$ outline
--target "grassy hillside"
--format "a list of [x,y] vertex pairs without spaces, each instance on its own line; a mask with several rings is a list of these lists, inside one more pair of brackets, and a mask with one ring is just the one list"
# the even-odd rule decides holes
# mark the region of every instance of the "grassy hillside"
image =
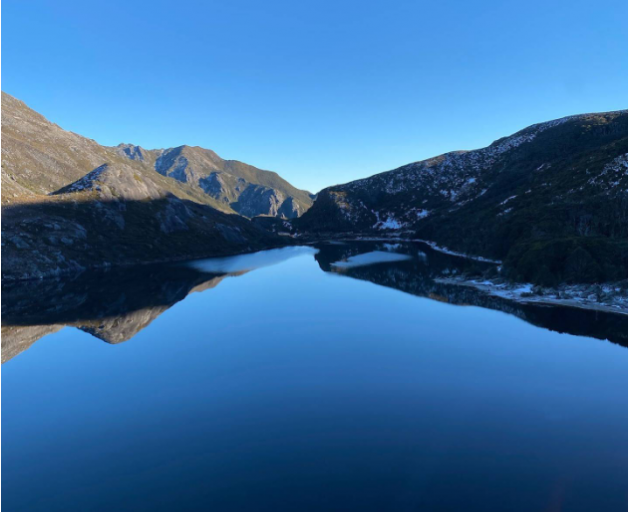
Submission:
[[224,160],[211,150],[186,146],[157,150],[148,150],[129,144],[122,144],[116,147],[105,147],[92,140],[62,129],[8,94],[2,92],[2,204],[15,203],[32,194],[50,194],[75,181],[103,164],[118,167],[124,166],[160,184],[163,189],[181,198],[204,204],[228,213],[236,213],[249,217],[268,215],[290,218],[300,215],[312,205],[310,193],[297,189],[274,172],[264,171],[238,161]]

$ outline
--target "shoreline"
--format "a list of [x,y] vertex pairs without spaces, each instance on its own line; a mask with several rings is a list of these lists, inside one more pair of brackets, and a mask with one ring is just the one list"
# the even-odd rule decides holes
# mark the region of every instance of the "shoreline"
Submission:
[[[472,255],[455,251],[446,247],[440,246],[435,242],[427,240],[415,238],[406,238],[398,236],[387,237],[365,236],[354,237],[347,235],[342,235],[337,237],[331,236],[324,238],[318,238],[314,240],[309,239],[304,243],[311,244],[320,242],[335,241],[357,242],[366,241],[377,241],[388,242],[388,241],[421,243],[426,245],[438,252],[462,258],[485,263],[501,266],[503,261],[490,259],[482,256]],[[293,239],[299,239],[299,236],[294,236]]]
[[1,285],[7,285],[22,282],[62,278],[73,275],[79,275],[86,272],[97,271],[104,271],[112,269],[125,268],[140,266],[171,264],[189,262],[200,260],[219,258],[227,258],[287,247],[297,246],[294,244],[278,244],[271,246],[260,248],[254,250],[231,252],[221,254],[185,256],[175,256],[142,261],[134,261],[104,262],[87,265],[80,268],[70,268],[62,269],[56,268],[40,274],[27,276],[12,274],[1,276]]
[[[507,281],[502,283],[478,282],[474,280],[450,278],[438,278],[434,281],[446,284],[471,287],[487,294],[522,304],[543,305],[562,307],[568,307],[623,315],[628,317],[628,305],[627,300],[618,305],[612,305],[582,298],[557,298],[550,294],[565,293],[568,291],[560,288],[553,288],[545,295],[534,295],[523,298],[520,294],[524,292],[530,292],[534,285],[527,283],[512,283]],[[471,255],[451,250],[436,243],[428,240],[395,236],[387,237],[369,236],[361,237],[345,235],[337,237],[333,236],[319,239],[320,242],[331,241],[354,242],[386,242],[391,241],[407,243],[421,243],[438,252],[466,259],[495,265],[500,268],[502,261],[489,259],[481,256]],[[567,289],[576,294],[591,285],[567,285]],[[596,283],[605,287],[608,283]],[[307,243],[318,243],[310,241]]]
[[438,278],[434,280],[440,283],[473,288],[489,295],[501,298],[522,304],[537,305],[544,305],[560,307],[570,307],[574,308],[628,316],[628,308],[627,303],[625,305],[612,305],[594,301],[588,301],[588,299],[566,298],[558,298],[550,296],[550,294],[544,295],[521,296],[523,285],[519,288],[515,282],[515,288],[502,288],[497,284],[490,284],[486,282],[477,282],[470,280],[451,278]]
[[[256,250],[231,252],[227,254],[177,256],[143,261],[104,262],[92,264],[81,268],[56,269],[36,275],[2,275],[2,285],[38,280],[57,279],[92,271],[105,271],[110,269],[178,263],[217,258],[226,258],[286,247],[303,245],[307,246],[323,242],[386,242],[421,243],[436,251],[453,256],[489,264],[500,267],[501,261],[493,260],[479,256],[465,254],[440,246],[435,242],[414,238],[405,238],[397,236],[387,237],[369,237],[333,236],[307,240],[297,236],[291,236],[292,243],[274,245]],[[619,304],[608,304],[580,296],[590,285],[572,285],[565,288],[549,288],[544,295],[535,295],[530,292],[535,286],[528,283],[513,283],[506,281],[496,283],[489,281],[477,281],[473,279],[453,278],[438,278],[434,281],[441,283],[474,288],[486,294],[522,304],[543,305],[591,310],[628,316],[628,302],[620,299]],[[557,298],[559,292],[570,296]],[[597,283],[601,286],[606,286],[606,283]],[[528,296],[521,296],[526,292]]]

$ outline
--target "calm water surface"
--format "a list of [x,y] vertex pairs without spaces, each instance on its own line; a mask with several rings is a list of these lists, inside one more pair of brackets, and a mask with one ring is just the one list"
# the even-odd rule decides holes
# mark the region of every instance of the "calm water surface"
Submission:
[[436,253],[424,246],[365,243],[289,249],[227,259],[82,276],[74,280],[39,282],[3,288],[2,367],[2,504],[5,511],[281,510],[572,511],[627,511],[627,317],[560,308],[520,306],[466,289],[434,282],[436,276],[485,271],[479,264]]

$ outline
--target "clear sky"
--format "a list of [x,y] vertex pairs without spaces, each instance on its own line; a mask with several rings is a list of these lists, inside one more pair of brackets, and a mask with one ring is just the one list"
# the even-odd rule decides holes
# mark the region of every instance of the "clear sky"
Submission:
[[451,150],[479,148],[531,124],[571,114],[627,108],[627,5],[625,0],[433,1],[224,0],[220,1],[63,1],[4,0],[2,13],[3,73],[2,89],[22,100],[56,124],[111,146],[126,141],[148,148],[197,145],[215,150],[221,156],[276,171],[297,186],[314,192],[328,185],[350,181]]

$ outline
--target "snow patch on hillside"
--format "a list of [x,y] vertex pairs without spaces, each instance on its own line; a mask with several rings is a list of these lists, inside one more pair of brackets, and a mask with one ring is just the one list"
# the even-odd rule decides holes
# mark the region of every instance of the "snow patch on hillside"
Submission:
[[376,222],[373,226],[373,228],[381,230],[396,230],[400,229],[406,225],[406,223],[400,221],[393,216],[393,215],[388,213],[386,218],[383,221],[380,217],[380,212],[372,211],[376,217]]
[[590,178],[587,184],[597,186],[600,188],[607,189],[608,194],[615,189],[624,181],[626,185],[625,192],[627,192],[628,160],[628,153],[620,155],[604,166],[599,174]]

